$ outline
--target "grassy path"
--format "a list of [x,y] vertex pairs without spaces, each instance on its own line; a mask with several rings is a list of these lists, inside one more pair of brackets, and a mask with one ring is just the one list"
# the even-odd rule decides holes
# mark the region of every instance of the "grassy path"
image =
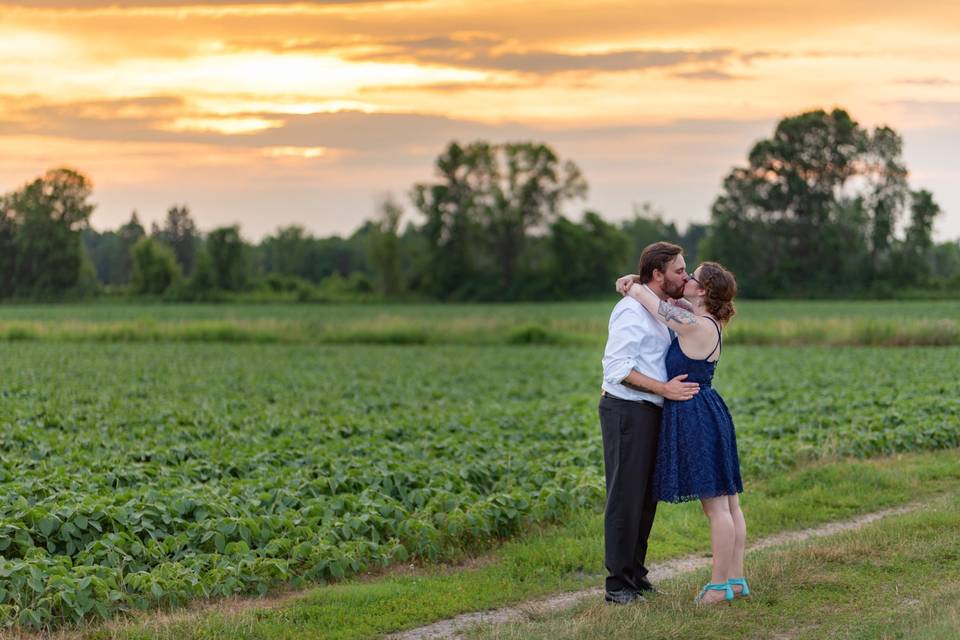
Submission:
[[[373,639],[468,612],[495,609],[562,592],[598,586],[602,580],[602,516],[595,512],[573,514],[563,525],[534,530],[479,558],[463,558],[455,565],[400,568],[378,576],[363,577],[315,589],[274,602],[235,599],[165,614],[143,614],[104,626],[65,631],[56,636],[64,639],[185,640],[239,639],[256,640],[319,638],[334,640]],[[957,449],[869,460],[846,460],[809,466],[748,486],[743,501],[751,541],[787,531],[795,531],[944,495],[960,493],[960,462]],[[709,552],[708,529],[697,504],[664,507],[658,516],[651,542],[651,563]],[[697,576],[670,588],[685,596],[701,578]]]
[[[464,640],[470,628],[488,627],[522,621],[527,618],[544,618],[551,614],[572,608],[589,600],[592,605],[603,599],[603,588],[595,587],[492,611],[466,614],[415,629],[388,636],[388,640]],[[747,553],[752,554],[764,549],[834,535],[841,532],[857,530],[866,525],[888,517],[910,513],[924,507],[924,503],[914,504],[876,512],[844,521],[828,523],[816,528],[780,533],[761,539],[748,546]],[[703,553],[671,560],[650,566],[649,580],[658,585],[666,585],[665,581],[680,577],[688,573],[710,567],[711,559]]]
[[462,637],[474,640],[588,640],[629,636],[641,628],[646,639],[706,638],[770,638],[796,640],[831,638],[882,640],[902,638],[934,640],[960,637],[960,536],[960,496],[953,494],[934,501],[914,513],[882,519],[861,529],[786,548],[748,554],[747,562],[753,593],[749,598],[701,609],[689,600],[709,574],[705,570],[681,576],[663,583],[668,593],[636,606],[613,608],[591,601],[561,613],[533,614],[524,622],[476,629]]

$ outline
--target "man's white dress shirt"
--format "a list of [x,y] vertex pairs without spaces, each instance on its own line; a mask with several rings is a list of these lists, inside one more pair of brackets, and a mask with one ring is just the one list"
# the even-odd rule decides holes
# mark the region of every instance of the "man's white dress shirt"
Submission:
[[608,338],[602,362],[603,370],[603,390],[612,395],[623,399],[635,401],[646,400],[662,406],[664,397],[651,393],[641,392],[621,384],[630,372],[634,370],[662,382],[667,382],[665,356],[671,342],[670,333],[666,326],[653,317],[639,302],[626,295],[613,309],[608,326]]

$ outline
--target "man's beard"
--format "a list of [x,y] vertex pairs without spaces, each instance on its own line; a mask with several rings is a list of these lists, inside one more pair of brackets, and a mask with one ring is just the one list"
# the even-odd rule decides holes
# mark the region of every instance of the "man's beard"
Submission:
[[666,293],[670,298],[677,299],[681,298],[683,295],[684,285],[682,284],[680,285],[674,286],[670,289],[664,288],[664,293]]

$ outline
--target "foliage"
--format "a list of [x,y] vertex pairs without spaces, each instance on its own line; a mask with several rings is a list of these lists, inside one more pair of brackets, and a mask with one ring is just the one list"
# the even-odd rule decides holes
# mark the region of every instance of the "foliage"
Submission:
[[[761,297],[776,295],[806,295],[812,292],[844,293],[873,288],[924,284],[925,257],[930,250],[932,222],[939,210],[928,191],[912,192],[908,189],[900,135],[888,127],[865,130],[842,109],[826,113],[820,109],[780,120],[772,137],[756,143],[749,154],[747,167],[735,167],[724,180],[723,192],[713,204],[707,246],[709,257],[725,264],[737,275],[742,291]],[[895,231],[909,204],[913,219],[904,239],[896,238]]]
[[0,298],[7,298],[14,295],[16,288],[16,271],[17,265],[16,240],[18,227],[15,211],[8,208],[5,196],[0,201]]
[[[2,616],[23,626],[48,627],[134,608],[179,605],[196,598],[263,592],[271,586],[300,581],[323,581],[412,558],[435,560],[516,532],[527,523],[559,519],[574,509],[599,506],[603,496],[602,451],[596,425],[596,352],[595,348],[329,347],[230,345],[53,345],[24,343],[0,346],[0,428],[4,465],[0,472],[0,573],[5,577]],[[924,350],[731,348],[724,353],[716,383],[733,411],[744,470],[751,479],[821,456],[869,455],[960,445],[960,402],[949,391],[957,349]]]
[[[632,217],[613,224],[598,212],[564,213],[564,206],[587,195],[587,182],[574,161],[562,160],[550,146],[536,142],[452,142],[437,156],[435,180],[414,184],[410,196],[417,214],[401,232],[402,204],[387,198],[374,220],[367,220],[349,236],[314,237],[303,225],[282,226],[255,245],[244,241],[237,226],[214,229],[204,242],[186,205],[171,206],[161,227],[153,223],[151,236],[172,248],[186,279],[164,296],[167,301],[285,301],[318,302],[368,299],[470,301],[544,301],[608,293],[610,275],[635,271],[642,247],[661,239],[682,245],[691,268],[704,257],[721,261],[737,275],[741,298],[794,297],[913,297],[960,292],[960,251],[955,243],[934,244],[931,233],[940,208],[930,191],[909,189],[900,135],[886,126],[865,130],[843,109],[811,111],[780,120],[772,136],[753,145],[746,166],[733,167],[712,207],[710,224],[691,223],[682,231],[650,202],[634,208]],[[97,292],[76,236],[80,233],[99,282],[112,294],[129,283],[132,271],[131,247],[145,233],[135,213],[121,229],[100,233],[88,228],[90,180],[72,170],[56,170],[0,200],[0,297],[59,299]],[[203,254],[202,275],[191,278]]]
[[299,224],[279,228],[274,235],[268,236],[261,242],[260,251],[263,269],[268,273],[284,276],[306,277],[308,272],[307,265],[311,241],[311,237],[304,227]]
[[159,228],[155,223],[152,227],[151,236],[161,241],[172,249],[182,272],[186,275],[190,275],[193,270],[199,237],[196,226],[186,205],[169,207],[163,226]]
[[255,262],[261,273],[298,277],[315,285],[335,274],[345,277],[355,272],[368,273],[369,269],[367,262],[367,236],[371,233],[370,224],[365,224],[347,239],[336,236],[326,238],[315,238],[303,226],[295,225],[280,228],[273,234],[266,237],[253,251]]
[[249,268],[247,247],[240,236],[239,226],[234,226],[217,228],[210,233],[206,241],[206,251],[209,256],[217,288],[227,291],[239,291],[245,288],[249,279]]
[[423,230],[428,240],[427,282],[432,293],[442,298],[461,297],[475,287],[478,278],[495,279],[500,292],[510,292],[520,268],[528,233],[555,219],[565,201],[586,196],[587,184],[578,167],[572,161],[562,162],[548,145],[529,143],[509,143],[498,145],[478,141],[463,146],[453,141],[436,160],[437,182],[415,184],[412,194],[414,204],[425,218]]
[[132,271],[132,247],[145,235],[145,231],[138,218],[137,212],[133,211],[130,220],[116,231],[108,231],[101,233],[89,228],[83,230],[83,238],[86,249],[95,269],[98,281],[107,286],[121,286],[129,283]]
[[400,221],[403,214],[403,207],[389,197],[381,204],[381,218],[374,223],[374,230],[370,238],[370,259],[377,273],[378,289],[382,295],[389,298],[395,296],[403,291],[405,285],[401,268],[401,241],[398,234]]
[[133,291],[138,294],[159,295],[164,293],[180,280],[181,274],[179,266],[171,249],[153,238],[144,236],[132,247],[132,259],[133,265],[131,279],[131,286]]
[[3,213],[0,229],[0,246],[5,256],[0,265],[5,270],[0,280],[0,286],[7,295],[47,298],[73,290],[78,283],[83,263],[83,250],[80,232],[86,225],[94,207],[87,202],[93,186],[86,176],[72,169],[61,168],[50,171],[16,191],[3,197],[0,206]]
[[561,216],[551,225],[550,234],[553,262],[551,275],[554,289],[558,295],[582,296],[610,288],[610,283],[623,274],[629,250],[629,241],[626,235],[604,220],[595,212],[587,211],[582,224],[576,224]]

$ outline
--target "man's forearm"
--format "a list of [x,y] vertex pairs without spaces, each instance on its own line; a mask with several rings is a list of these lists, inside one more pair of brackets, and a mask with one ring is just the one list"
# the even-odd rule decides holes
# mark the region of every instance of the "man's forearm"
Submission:
[[623,380],[621,384],[637,391],[663,396],[664,394],[664,383],[638,372],[632,369],[629,374]]

